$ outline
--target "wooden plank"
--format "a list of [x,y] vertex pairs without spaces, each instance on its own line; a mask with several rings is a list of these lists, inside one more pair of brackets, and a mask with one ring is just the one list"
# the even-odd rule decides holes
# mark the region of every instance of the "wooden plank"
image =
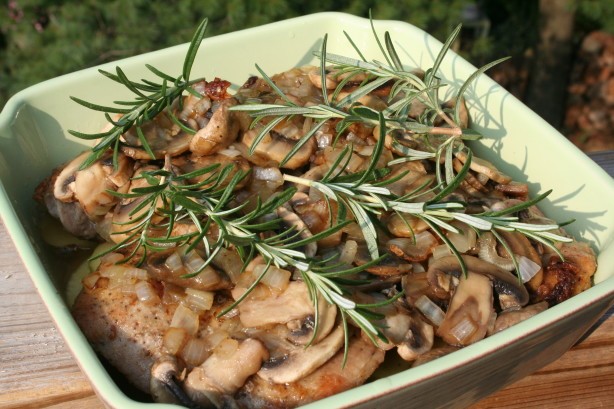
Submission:
[[6,231],[4,225],[0,223],[0,408],[11,408],[45,407],[51,404],[93,395],[93,391],[88,381],[80,370],[53,322],[15,250],[14,246]]

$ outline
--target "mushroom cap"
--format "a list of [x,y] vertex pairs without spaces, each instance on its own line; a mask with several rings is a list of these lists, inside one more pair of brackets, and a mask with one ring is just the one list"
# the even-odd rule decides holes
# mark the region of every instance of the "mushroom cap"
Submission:
[[[300,281],[291,281],[288,286],[283,292],[261,299],[248,298],[242,301],[238,306],[240,322],[247,327],[256,327],[281,323],[287,323],[293,320],[300,319],[315,313],[312,301],[310,299],[309,292],[305,283]],[[283,304],[284,308],[280,308]]]
[[[180,155],[189,150],[189,144],[193,135],[185,131],[175,124],[166,112],[162,112],[152,119],[141,125],[141,130],[151,150],[154,155],[154,159],[161,159],[168,155],[173,157]],[[138,160],[152,160],[151,156],[143,147],[135,127],[131,127],[123,136],[125,143],[121,148],[122,152],[128,156]]]
[[238,136],[241,129],[246,129],[245,123],[250,124],[243,117],[248,114],[240,111],[229,111],[231,106],[237,105],[237,101],[234,97],[220,101],[219,105],[204,128],[200,129],[192,138],[189,145],[191,152],[197,155],[210,155],[218,152],[226,148],[235,141]]
[[344,328],[340,325],[334,330],[328,336],[319,342],[311,345],[307,348],[297,348],[285,357],[269,362],[265,362],[262,367],[258,372],[258,376],[270,382],[281,384],[289,383],[297,381],[313,372],[333,357],[342,346],[344,342]]
[[[508,307],[514,306],[523,306],[527,304],[529,300],[529,295],[527,289],[518,280],[518,278],[511,273],[493,264],[475,257],[467,255],[461,255],[468,271],[483,275],[488,277],[493,281],[494,287],[499,294],[509,296],[515,300],[515,302],[508,301]],[[456,256],[445,256],[433,261],[429,266],[427,273],[428,279],[432,286],[439,287],[437,275],[441,273],[452,274],[458,276],[462,275],[460,264]]]
[[197,403],[209,406],[211,402],[217,407],[224,407],[224,401],[226,397],[233,394],[242,387],[246,380],[260,369],[262,362],[268,358],[268,351],[260,341],[248,338],[238,344],[237,348],[233,351],[216,351],[199,366],[193,369],[188,375],[184,383],[184,387],[189,397]]
[[443,321],[437,329],[437,335],[450,345],[465,346],[483,339],[487,335],[489,325],[494,315],[492,285],[488,277],[470,271],[466,276],[461,276]]
[[55,179],[53,186],[53,193],[55,198],[63,202],[71,202],[74,198],[74,188],[75,174],[79,169],[89,155],[89,150],[79,155],[64,166]]
[[410,317],[410,322],[402,342],[397,347],[397,352],[405,361],[413,361],[423,354],[431,350],[434,344],[434,327],[422,320],[418,314],[414,313]]
[[[289,139],[279,132],[272,130],[261,140],[255,148],[254,154],[262,159],[273,161],[279,164],[288,155],[298,142],[298,140]],[[315,138],[311,138],[281,167],[289,169],[296,169],[307,164],[316,150],[317,146]],[[243,134],[241,141],[247,148],[250,148],[259,132],[257,128],[248,131]],[[250,160],[251,156],[246,157]]]

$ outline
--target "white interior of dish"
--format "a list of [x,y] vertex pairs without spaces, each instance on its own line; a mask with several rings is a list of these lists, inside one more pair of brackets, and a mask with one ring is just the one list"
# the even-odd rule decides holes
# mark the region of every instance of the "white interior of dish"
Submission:
[[[472,145],[478,155],[495,163],[503,171],[520,181],[528,182],[533,194],[555,189],[540,208],[559,221],[577,220],[567,229],[578,238],[589,241],[600,253],[596,287],[541,315],[488,340],[424,366],[420,371],[410,370],[378,383],[378,388],[368,384],[343,395],[309,405],[323,408],[383,394],[382,387],[417,382],[482,353],[496,350],[499,344],[510,338],[521,338],[524,332],[537,330],[599,297],[611,296],[614,292],[614,208],[614,183],[602,170],[557,132],[486,76],[482,77],[469,89],[468,98],[475,127],[487,135],[483,140]],[[71,318],[68,310],[55,289],[39,256],[42,246],[31,215],[34,210],[31,195],[35,185],[55,167],[83,149],[83,142],[67,134],[69,129],[90,132],[99,130],[104,122],[103,115],[81,107],[68,98],[74,96],[101,104],[128,97],[125,89],[103,77],[94,69],[88,69],[43,83],[22,92],[7,104],[0,121],[0,174],[6,195],[0,194],[3,217],[30,272],[53,316],[83,368],[99,390],[114,405],[125,408],[134,405],[119,392],[96,358]],[[327,52],[356,56],[342,32],[346,30],[368,58],[383,60],[371,33],[368,20],[336,13],[323,13],[208,39],[203,44],[192,72],[193,77],[220,77],[240,86],[249,76],[257,73],[254,63],[271,75],[294,66],[317,63],[311,51],[319,49],[324,35],[328,33]],[[385,30],[389,30],[402,60],[410,68],[429,68],[442,45],[420,30],[400,22],[375,22],[376,29],[382,37]],[[172,75],[180,73],[186,44],[109,64],[101,67],[112,72],[118,64],[130,78],[150,77],[143,64],[151,64]],[[441,76],[458,88],[476,69],[450,51],[442,65]]]

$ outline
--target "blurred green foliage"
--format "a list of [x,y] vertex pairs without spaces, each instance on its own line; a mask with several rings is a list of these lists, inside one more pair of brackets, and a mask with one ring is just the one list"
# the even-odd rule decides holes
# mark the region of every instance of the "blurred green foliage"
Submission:
[[[535,41],[538,14],[537,1],[515,0],[472,1],[466,0],[403,0],[393,1],[359,0],[187,0],[176,1],[163,0],[91,0],[73,1],[51,0],[10,0],[0,7],[0,107],[16,92],[32,84],[69,72],[125,57],[189,41],[196,24],[205,16],[210,19],[209,36],[320,11],[341,11],[366,17],[371,9],[374,18],[404,20],[428,31],[439,39],[444,39],[450,30],[461,20],[471,21],[471,5],[478,5],[486,16],[478,16],[478,29],[484,20],[490,23],[486,33],[476,34],[475,25],[462,49],[465,55],[479,64],[490,58],[494,50],[508,54],[520,53]],[[607,0],[589,0],[578,2],[578,24],[583,30],[601,28],[614,32],[614,2]]]

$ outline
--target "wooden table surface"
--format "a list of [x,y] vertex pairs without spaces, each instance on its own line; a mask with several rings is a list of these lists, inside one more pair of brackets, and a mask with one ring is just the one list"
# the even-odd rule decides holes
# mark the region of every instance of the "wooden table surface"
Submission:
[[[43,408],[58,409],[87,408],[98,409],[104,407],[93,391],[88,381],[78,367],[45,308],[24,267],[4,226],[0,222],[0,408],[6,409],[23,408]],[[555,362],[474,405],[471,409],[502,408],[514,409],[539,408],[614,408],[614,306],[607,313],[582,340]],[[592,157],[614,175],[614,152],[593,154]]]

